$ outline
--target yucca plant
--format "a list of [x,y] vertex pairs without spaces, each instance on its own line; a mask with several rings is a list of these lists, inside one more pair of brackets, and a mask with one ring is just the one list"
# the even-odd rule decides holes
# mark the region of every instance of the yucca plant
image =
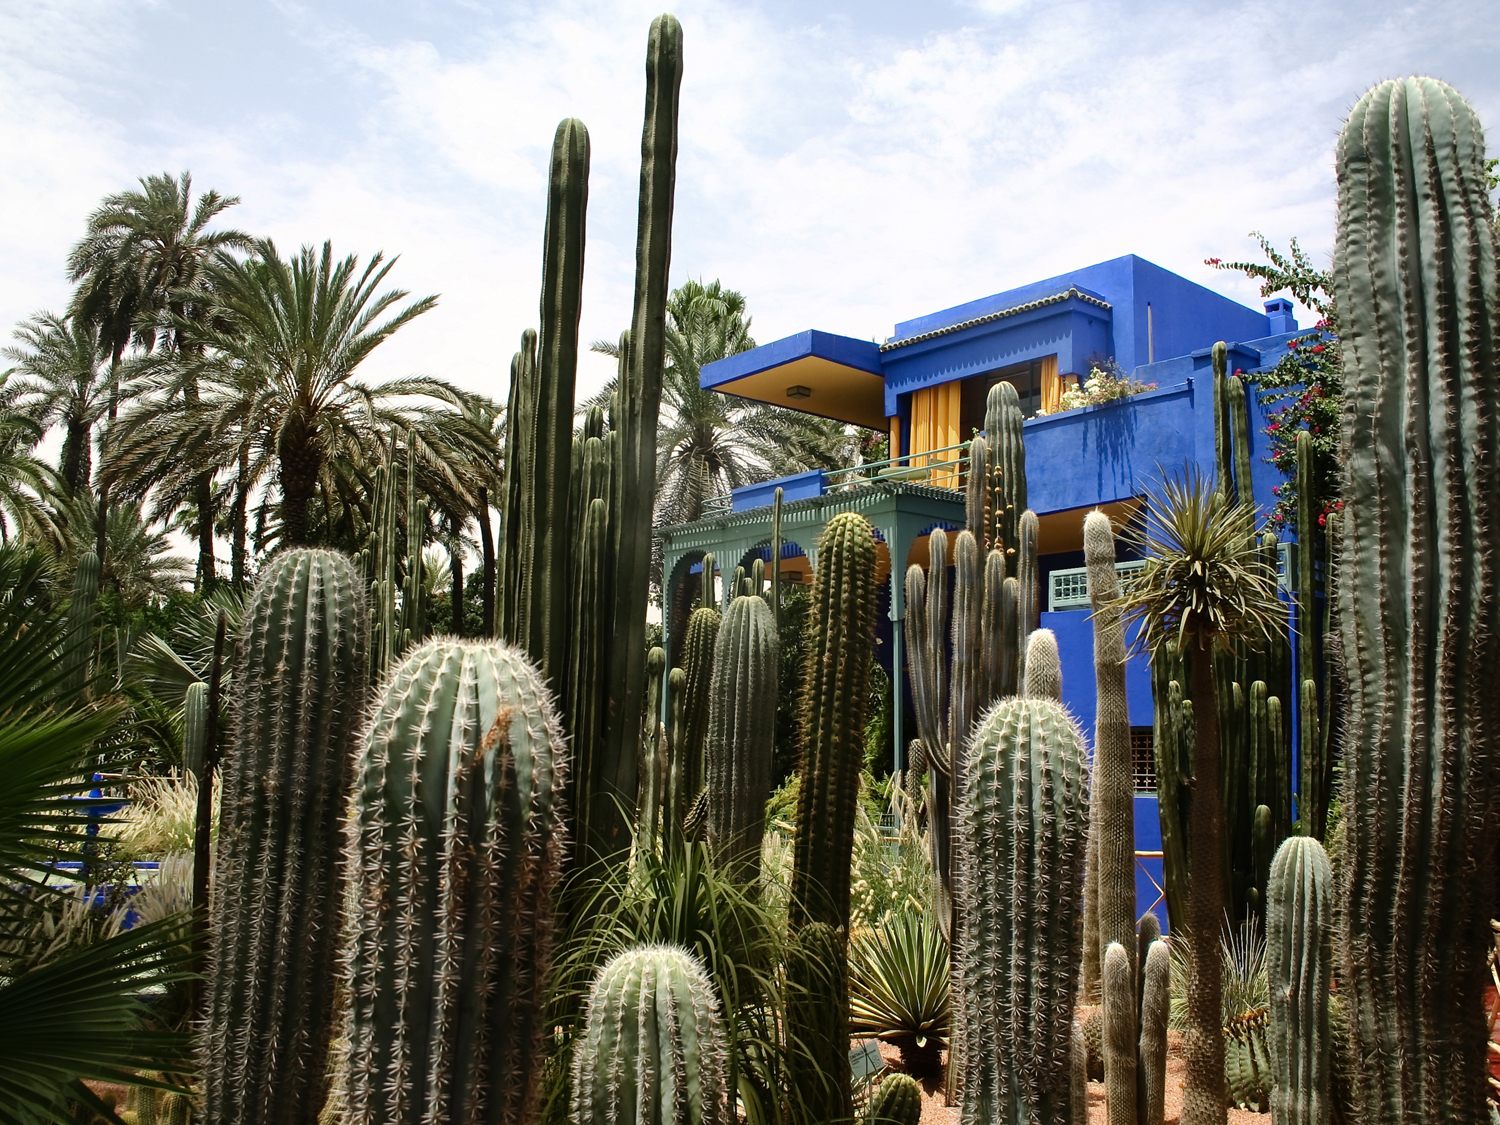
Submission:
[[[1156,658],[1174,650],[1191,654],[1191,695],[1196,716],[1192,791],[1207,798],[1192,802],[1188,832],[1190,882],[1188,928],[1198,935],[1217,934],[1225,905],[1221,802],[1212,797],[1220,792],[1220,738],[1212,653],[1238,643],[1256,649],[1271,639],[1284,616],[1274,579],[1256,543],[1254,507],[1232,503],[1192,467],[1183,478],[1164,481],[1160,491],[1147,497],[1140,543],[1146,564],[1127,585],[1118,606],[1125,620],[1139,620],[1141,640]],[[1221,1032],[1221,964],[1211,942],[1200,942],[1191,952],[1185,1040],[1184,1125],[1216,1125],[1224,1120],[1224,1044]]]
[[895,912],[880,925],[859,935],[852,944],[850,962],[850,1029],[853,1037],[874,1036],[899,1048],[905,1072],[930,1086],[941,1076],[940,1051],[947,1046],[950,1015],[948,946],[937,926],[924,913],[909,909]]

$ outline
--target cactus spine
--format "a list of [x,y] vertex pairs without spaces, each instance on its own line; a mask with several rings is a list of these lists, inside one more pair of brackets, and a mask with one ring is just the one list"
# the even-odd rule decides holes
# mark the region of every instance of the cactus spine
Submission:
[[864,1120],[869,1125],[919,1125],[922,1113],[921,1091],[917,1082],[907,1074],[891,1073],[884,1077],[875,1091]]
[[1104,1059],[1108,1124],[1113,1125],[1135,1125],[1137,1106],[1137,1058],[1138,1046],[1136,1029],[1137,999],[1132,939],[1130,952],[1118,942],[1109,942],[1103,959]]
[[727,1125],[734,1120],[728,1099],[726,1031],[711,982],[697,959],[684,948],[653,944],[620,952],[600,969],[590,994],[583,1038],[574,1054],[571,1122],[575,1125]]
[[99,557],[92,551],[85,551],[79,557],[75,571],[72,595],[68,610],[67,647],[64,664],[66,670],[63,682],[64,691],[71,697],[83,691],[88,682],[94,647],[94,622],[96,614],[101,572]]
[[1271,1111],[1279,1125],[1328,1125],[1332,1103],[1330,1001],[1332,961],[1333,880],[1330,862],[1322,846],[1312,837],[1298,836],[1285,839],[1273,861],[1268,896],[1267,931],[1267,957],[1270,988],[1271,1044],[1275,1077]]
[[1062,672],[1056,635],[1049,629],[1037,629],[1028,636],[1026,647],[1026,680],[1023,694],[1032,698],[1049,699],[1062,702]]
[[335,970],[343,894],[337,855],[360,718],[366,663],[366,610],[357,573],[345,556],[323,550],[293,549],[276,556],[266,565],[246,604],[237,648],[231,740],[223,775],[222,820],[211,936],[213,961],[204,1045],[207,1120],[214,1124],[312,1125],[327,1095],[325,1064],[332,1031]]
[[1163,1125],[1164,1117],[1167,1056],[1167,1033],[1170,1004],[1171,980],[1170,952],[1167,943],[1158,937],[1148,943],[1145,957],[1141,959],[1142,993],[1139,1024],[1138,1061],[1138,1105],[1137,1118],[1139,1125]]
[[1004,550],[1010,560],[1014,558],[1018,542],[1017,522],[1027,507],[1027,488],[1022,416],[1016,388],[1008,382],[999,382],[989,390],[986,403],[985,431],[988,453],[989,485],[982,540],[985,550],[997,548]]
[[1474,111],[1453,88],[1431,78],[1382,82],[1356,103],[1337,146],[1339,213],[1333,275],[1345,362],[1344,421],[1345,490],[1338,587],[1348,686],[1345,771],[1347,868],[1340,988],[1352,1007],[1360,1118],[1373,1125],[1399,1121],[1468,1122],[1485,1118],[1486,1028],[1480,1003],[1489,938],[1489,891],[1475,876],[1495,854],[1500,774],[1494,708],[1497,653],[1496,586],[1500,531],[1495,512],[1500,415],[1496,357],[1500,350],[1500,294],[1482,128]]
[[706,752],[708,799],[708,833],[717,853],[739,865],[741,882],[753,883],[758,875],[766,802],[772,788],[779,645],[773,612],[762,598],[743,594],[731,603],[720,630],[715,653]]
[[[804,699],[798,721],[802,758],[789,915],[794,934],[814,922],[826,925],[835,950],[806,948],[807,935],[800,935],[789,965],[788,1029],[794,1041],[806,1044],[806,1052],[794,1051],[791,1062],[794,1087],[805,1093],[809,1121],[839,1120],[851,1117],[847,1038],[848,999],[842,948],[848,937],[851,857],[867,713],[870,652],[874,633],[876,548],[870,524],[857,513],[845,512],[829,520],[819,541],[806,655]],[[827,962],[820,975],[839,969],[820,989],[809,983],[820,962]],[[846,1030],[838,1036],[817,1033],[832,1023]]]
[[1087,760],[1083,736],[1065,709],[1051,700],[1014,697],[1000,701],[981,721],[971,741],[959,823],[961,911],[964,921],[963,1011],[969,1024],[962,1056],[965,1124],[1072,1121],[1072,1017],[1081,955],[1082,927],[1077,905],[1082,889],[1087,823]]
[[[686,679],[682,700],[681,725],[673,733],[669,824],[679,829],[689,808],[696,799],[703,784],[704,745],[708,730],[715,648],[723,617],[717,609],[704,605],[693,611],[690,618],[684,646],[683,663]],[[705,586],[710,585],[712,559],[711,555],[706,559]]]
[[554,889],[561,863],[564,736],[545,683],[520,650],[503,643],[437,639],[417,648],[394,670],[375,703],[362,743],[350,808],[346,859],[352,886],[347,973],[351,997],[348,1121],[359,1125],[454,1119],[529,1120],[542,1064],[541,986],[548,967]]

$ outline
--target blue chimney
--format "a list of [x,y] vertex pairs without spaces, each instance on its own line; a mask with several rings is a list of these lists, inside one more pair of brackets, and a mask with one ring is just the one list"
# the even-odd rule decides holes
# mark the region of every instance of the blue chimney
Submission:
[[1268,320],[1270,336],[1294,332],[1298,330],[1298,325],[1293,315],[1293,309],[1290,301],[1283,298],[1277,298],[1263,303]]

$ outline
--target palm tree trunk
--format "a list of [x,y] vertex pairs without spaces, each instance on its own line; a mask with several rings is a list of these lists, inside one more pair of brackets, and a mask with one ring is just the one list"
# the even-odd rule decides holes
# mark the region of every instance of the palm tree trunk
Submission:
[[66,425],[66,431],[60,467],[63,481],[69,495],[76,495],[80,487],[88,486],[91,478],[91,447],[92,435],[87,422],[82,419],[69,418]]
[[478,515],[483,553],[481,590],[482,608],[482,630],[485,637],[495,637],[495,552],[494,539],[491,528],[489,502],[486,488],[482,485],[478,490]]
[[278,439],[278,455],[281,496],[282,527],[281,540],[283,546],[309,546],[307,518],[309,504],[315,495],[320,464],[308,427],[290,420],[284,424]]
[[1220,737],[1212,653],[1202,648],[1192,654],[1191,671],[1193,710],[1196,723],[1189,816],[1190,887],[1189,892],[1189,977],[1184,1045],[1185,1073],[1182,1125],[1223,1125],[1227,1120],[1224,1068],[1225,1056],[1222,1028],[1222,985],[1219,940],[1224,901],[1222,862],[1220,775]]
[[216,565],[213,539],[214,527],[211,475],[206,473],[198,475],[194,484],[194,502],[197,510],[198,540],[197,590],[205,595],[211,591],[216,581]]

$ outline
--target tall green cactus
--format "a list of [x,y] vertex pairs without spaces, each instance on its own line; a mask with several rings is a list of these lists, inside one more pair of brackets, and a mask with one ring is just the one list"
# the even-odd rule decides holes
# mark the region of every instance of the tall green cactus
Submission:
[[591,989],[583,1037],[573,1056],[572,1125],[731,1125],[734,1119],[727,1087],[727,1034],[712,984],[699,961],[686,948],[651,944],[623,951],[601,968]]
[[1192,703],[1184,697],[1182,682],[1187,678],[1181,657],[1174,661],[1152,659],[1154,715],[1153,738],[1158,800],[1158,810],[1163,852],[1164,895],[1170,925],[1185,924],[1188,905],[1187,801],[1192,774],[1191,757],[1196,735]]
[[1317,603],[1315,552],[1319,536],[1316,530],[1315,514],[1318,510],[1311,433],[1303,429],[1296,437],[1297,471],[1297,562],[1296,619],[1301,718],[1298,734],[1300,776],[1298,788],[1298,820],[1301,833],[1321,838],[1326,828],[1326,768],[1323,743],[1318,721],[1318,691],[1316,647]]
[[1279,848],[1272,865],[1268,895],[1267,928],[1267,969],[1270,987],[1271,1044],[1275,1077],[1271,1110],[1278,1125],[1328,1125],[1332,1110],[1330,998],[1332,963],[1333,876],[1328,856],[1320,844],[1310,836],[1289,837]]
[[522,651],[500,642],[435,639],[415,650],[394,670],[377,699],[364,734],[349,812],[347,863],[352,890],[347,968],[350,1003],[348,1121],[356,1125],[388,1125],[431,1120],[530,1120],[542,1067],[543,989],[549,958],[554,890],[561,864],[565,741],[549,690]]
[[970,1026],[963,1056],[963,1121],[967,1124],[1072,1122],[1072,1021],[1082,949],[1081,918],[1077,909],[1082,890],[1087,822],[1087,759],[1083,735],[1064,708],[1051,700],[1012,697],[996,703],[975,732],[969,750],[958,841],[964,878],[960,883],[966,939],[963,946],[963,1010]]
[[663,648],[656,646],[649,651],[647,663],[647,700],[642,727],[643,752],[640,758],[641,775],[637,802],[638,836],[648,847],[659,841],[662,814],[666,801],[670,776],[669,751],[665,724],[661,720],[661,700],[666,677],[667,657]]
[[221,824],[211,931],[212,957],[204,1046],[207,1119],[212,1125],[313,1125],[327,1095],[326,1062],[332,1030],[339,924],[344,899],[338,854],[362,708],[366,667],[366,611],[361,579],[347,557],[324,550],[292,549],[275,556],[264,568],[245,606],[235,660],[233,723],[224,760]]
[[611,639],[606,690],[610,699],[596,789],[599,796],[588,827],[596,850],[615,854],[630,844],[628,811],[633,805],[638,777],[639,731],[645,692],[645,633],[650,584],[652,530],[649,518],[656,490],[657,429],[665,358],[665,311],[668,294],[680,86],[683,62],[682,28],[674,16],[665,14],[654,19],[649,30],[645,69],[646,97],[642,140],[634,304],[628,347],[624,349],[613,411],[618,439],[612,447],[610,510],[617,515],[610,528],[612,573],[607,604],[613,609],[606,633]]
[[1337,145],[1339,212],[1333,273],[1344,358],[1344,497],[1338,590],[1348,685],[1345,751],[1346,856],[1340,991],[1351,1005],[1359,1078],[1355,1084],[1361,1119],[1373,1125],[1420,1120],[1434,1125],[1485,1119],[1487,1030],[1481,1003],[1489,941],[1489,884],[1476,876],[1495,856],[1500,775],[1494,703],[1500,633],[1496,619],[1500,532],[1495,506],[1500,437],[1500,324],[1500,287],[1482,127],[1472,108],[1451,87],[1428,77],[1382,82],[1356,103]]
[[827,1035],[830,1024],[847,1028],[848,1000],[841,948],[847,940],[852,846],[869,697],[868,683],[876,598],[876,547],[870,524],[858,513],[846,512],[831,518],[820,537],[805,656],[804,695],[798,726],[802,757],[789,914],[794,933],[822,923],[840,950],[837,956],[802,933],[789,962],[788,1031],[806,1049],[793,1051],[793,1081],[804,1098],[808,1122],[841,1120],[850,1117],[850,1081],[846,1035]]
[[196,780],[201,780],[207,746],[209,719],[209,685],[201,681],[196,681],[188,686],[185,696],[183,710],[183,770]]
[[63,689],[71,697],[83,691],[88,682],[95,643],[94,631],[101,572],[99,557],[92,551],[86,551],[79,556],[75,571],[72,593],[68,611]]
[[762,598],[744,594],[731,602],[718,636],[714,659],[710,713],[705,751],[708,798],[708,835],[722,861],[732,862],[744,883],[754,883],[758,873],[766,803],[772,788],[779,649],[773,612]]
[[1055,633],[1049,629],[1035,629],[1028,637],[1026,647],[1026,676],[1023,694],[1032,698],[1051,699],[1058,702],[1062,702],[1062,673],[1059,649]]
[[1023,418],[1015,386],[1008,382],[998,382],[988,392],[985,416],[985,433],[988,451],[989,495],[981,543],[986,550],[999,548],[1007,552],[1007,558],[1013,561],[1018,543],[1017,525],[1022,513],[1027,509],[1027,487],[1023,433]]
[[690,618],[683,650],[683,669],[686,674],[680,726],[672,732],[671,771],[668,824],[680,829],[689,808],[697,798],[704,781],[703,765],[705,741],[708,733],[716,643],[723,617],[718,610],[705,605],[694,610]]
[[1167,1035],[1171,993],[1171,960],[1168,944],[1159,938],[1149,942],[1140,970],[1142,978],[1138,1050],[1138,1125],[1164,1125],[1167,1057]]
[[[365,581],[370,594],[370,681],[375,684],[408,647],[425,638],[427,631],[427,597],[423,553],[428,508],[417,489],[415,446],[411,441],[406,442],[404,478],[397,463],[396,435],[392,433],[383,464],[376,470],[369,544],[360,556]],[[405,499],[404,519],[398,517]]]
[[1038,555],[1039,533],[1039,519],[1028,509],[1021,514],[1017,524],[1017,541],[1016,560],[1018,637],[1017,650],[1019,655],[1018,681],[1024,684],[1026,675],[1027,639],[1039,626],[1040,614],[1040,589]]

